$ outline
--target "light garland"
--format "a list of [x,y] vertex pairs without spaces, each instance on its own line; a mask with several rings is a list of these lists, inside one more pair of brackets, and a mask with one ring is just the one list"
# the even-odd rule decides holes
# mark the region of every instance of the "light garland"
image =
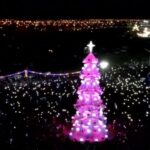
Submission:
[[64,76],[75,75],[80,73],[80,71],[71,72],[63,73],[54,73],[48,72],[42,73],[44,72],[38,72],[29,70],[26,70],[22,71],[10,74],[6,75],[1,76],[3,75],[0,76],[0,80],[3,79],[16,76],[19,75],[20,75],[24,74],[26,78],[27,76],[28,78],[28,76],[30,73],[38,75],[46,76],[50,76],[48,77],[53,76]]

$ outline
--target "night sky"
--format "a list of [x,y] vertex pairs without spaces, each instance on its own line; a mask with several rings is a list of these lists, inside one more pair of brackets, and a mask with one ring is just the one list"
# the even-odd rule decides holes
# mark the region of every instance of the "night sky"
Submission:
[[[80,63],[85,54],[84,48],[89,40],[93,40],[97,46],[97,51],[101,50],[101,55],[109,53],[113,52],[114,56],[126,53],[120,51],[126,47],[128,51],[133,50],[133,55],[138,48],[141,52],[143,48],[143,43],[137,48],[133,47],[137,45],[135,40],[131,41],[128,37],[123,38],[127,31],[113,31],[113,33],[108,30],[107,32],[94,34],[90,33],[77,34],[75,33],[68,34],[64,33],[49,33],[33,32],[35,31],[29,32],[15,31],[13,27],[5,30],[1,28],[0,34],[1,46],[0,44],[1,52],[1,66],[8,64],[25,64],[19,68],[24,68],[27,66],[32,66],[32,64],[57,64],[54,68],[58,68],[60,71],[64,69],[64,66],[70,62],[70,66],[74,66],[75,63],[78,67],[76,68],[66,68],[66,70],[76,70],[80,67],[81,63]],[[148,5],[145,1],[125,0],[60,0],[0,0],[0,19],[34,19],[32,20],[41,19],[71,19],[78,18],[76,19],[93,18],[139,18],[150,18]],[[49,49],[51,49],[55,52],[49,53]],[[149,41],[148,43],[148,49],[149,47]],[[9,68],[6,65],[5,68]],[[67,51],[67,56],[65,54]]]
[[140,0],[141,1],[131,0],[23,0],[25,1],[19,0],[1,0],[0,3],[0,18],[17,18],[21,19],[25,18],[36,19],[51,19],[68,18],[66,19],[75,18],[126,18],[148,18],[150,17],[149,12],[149,8],[148,2]]
[[91,39],[96,45],[94,52],[99,59],[104,59],[108,60],[112,64],[120,64],[123,62],[129,61],[131,58],[134,59],[136,58],[141,60],[143,55],[147,57],[147,52],[143,49],[147,48],[148,50],[150,46],[149,40],[142,40],[137,38],[133,38],[128,33],[126,29],[107,29],[103,31],[95,32],[48,32],[44,32],[32,30],[16,30],[12,27],[7,29],[7,28],[0,30],[0,40],[1,42],[0,47],[1,51],[0,60],[0,64],[1,72],[6,73],[13,72],[27,68],[34,70],[38,70],[45,71],[50,70],[54,72],[75,71],[80,69],[82,64],[83,59],[87,53],[86,45]]

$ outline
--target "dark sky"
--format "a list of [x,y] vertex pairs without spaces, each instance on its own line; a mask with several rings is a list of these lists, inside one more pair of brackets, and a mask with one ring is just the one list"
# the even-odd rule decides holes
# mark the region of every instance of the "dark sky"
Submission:
[[[32,70],[43,71],[51,70],[52,72],[75,71],[80,69],[82,65],[82,60],[87,54],[87,49],[85,47],[91,39],[96,46],[94,49],[94,53],[100,60],[104,59],[108,60],[112,64],[120,64],[124,62],[128,62],[131,59],[135,59],[139,61],[144,59],[148,57],[148,53],[144,49],[150,49],[150,44],[149,39],[146,40],[135,37],[134,35],[127,32],[127,29],[119,28],[101,30],[94,32],[60,32],[48,30],[47,32],[39,30],[33,30],[32,28],[27,30],[17,30],[13,27],[9,28],[0,28],[0,72],[7,73],[14,72],[25,69],[27,67]],[[52,50],[53,52],[48,51]]]
[[119,18],[150,18],[149,6],[147,2],[143,0],[137,1],[139,0],[1,0],[0,3],[0,17],[3,18],[29,18],[38,19],[67,18]]

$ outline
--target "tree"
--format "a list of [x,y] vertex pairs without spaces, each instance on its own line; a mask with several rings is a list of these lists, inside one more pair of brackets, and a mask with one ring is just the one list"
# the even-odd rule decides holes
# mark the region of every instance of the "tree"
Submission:
[[73,125],[69,134],[71,139],[75,141],[86,142],[99,142],[104,141],[107,137],[108,139],[108,131],[106,127],[106,122],[107,118],[103,115],[103,112],[105,107],[101,98],[101,96],[103,93],[102,89],[99,85],[99,80],[101,76],[98,66],[98,60],[94,55],[92,52],[94,46],[91,41],[89,45],[88,44],[89,49],[89,53],[87,57],[83,60],[84,66],[82,69],[80,77],[81,81],[81,84],[77,91],[78,97],[77,103],[74,105],[76,110],[76,114],[72,117],[72,121]]

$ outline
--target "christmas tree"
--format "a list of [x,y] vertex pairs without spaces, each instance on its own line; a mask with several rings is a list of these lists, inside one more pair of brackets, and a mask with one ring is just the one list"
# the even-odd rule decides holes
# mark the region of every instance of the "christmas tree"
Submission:
[[104,141],[107,137],[108,139],[108,131],[106,127],[106,122],[107,118],[104,116],[103,112],[105,107],[101,98],[101,95],[104,93],[99,85],[99,80],[101,76],[98,66],[98,59],[93,55],[92,50],[95,45],[91,42],[87,45],[89,49],[89,53],[87,57],[83,60],[84,66],[82,69],[80,77],[81,81],[81,84],[77,92],[78,96],[78,99],[76,104],[75,105],[76,112],[75,116],[72,117],[72,121],[73,125],[69,134],[71,139],[75,141],[86,142],[99,142]]

